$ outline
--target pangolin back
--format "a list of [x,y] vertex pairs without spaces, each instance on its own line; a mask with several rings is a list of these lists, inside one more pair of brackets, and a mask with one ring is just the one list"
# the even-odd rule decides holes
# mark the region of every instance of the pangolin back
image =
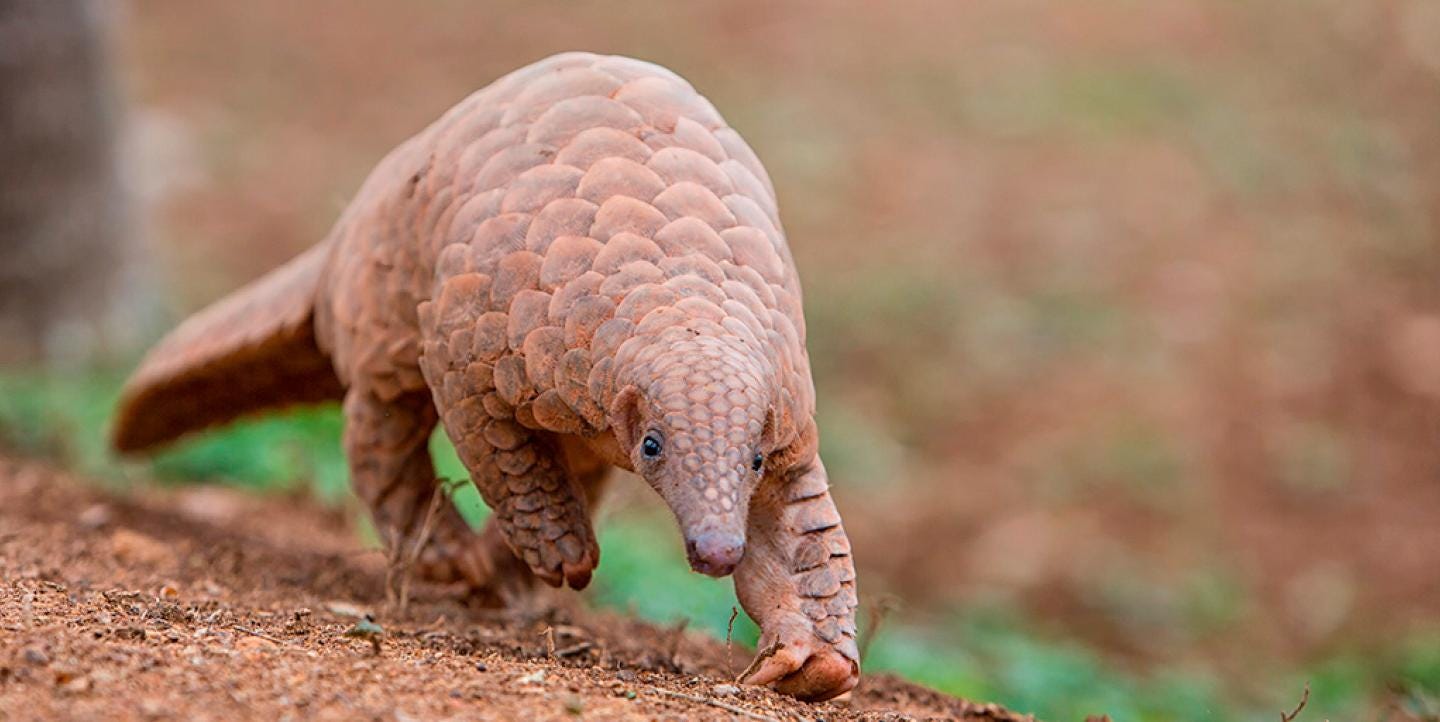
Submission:
[[[654,353],[690,344],[680,335],[703,335],[685,365],[702,368],[711,342],[741,344],[759,353],[754,380],[779,386],[780,432],[793,439],[797,422],[813,414],[814,394],[805,350],[799,279],[781,227],[773,185],[752,149],[691,84],[662,67],[623,57],[566,52],[524,67],[465,100],[395,153],[373,177],[372,212],[357,212],[336,267],[374,265],[368,258],[396,259],[414,255],[432,274],[421,274],[403,297],[418,300],[419,362],[453,440],[479,442],[484,428],[510,425],[586,436],[607,430],[608,407],[625,383],[666,374],[647,362]],[[321,312],[340,321],[334,348],[373,346],[407,347],[393,330],[407,322],[384,308],[371,311],[351,301]],[[379,241],[364,229],[380,225],[404,229]],[[717,421],[727,415],[729,393],[714,398]],[[342,378],[351,377],[342,353],[336,356]],[[701,390],[719,388],[697,376]],[[638,378],[620,378],[627,368]]]

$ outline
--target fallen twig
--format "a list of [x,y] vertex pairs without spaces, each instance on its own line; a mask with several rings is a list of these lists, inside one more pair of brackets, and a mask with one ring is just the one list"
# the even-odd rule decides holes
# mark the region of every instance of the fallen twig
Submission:
[[1281,722],[1293,722],[1307,704],[1310,694],[1310,683],[1307,681],[1304,687],[1301,698],[1295,708],[1290,713],[1281,712]]
[[784,647],[783,643],[777,641],[772,643],[769,647],[758,653],[748,666],[734,679],[735,683],[740,684],[760,667],[764,661],[778,653]]
[[286,644],[283,640],[277,638],[261,632],[237,625],[231,628],[235,630],[253,636],[270,641],[277,644]]
[[776,718],[760,714],[741,707],[705,697],[654,687],[654,691],[664,695],[693,702],[710,705],[747,718],[772,722],[779,722]]
[[738,608],[732,605],[732,613],[728,621],[726,639],[727,673],[733,674],[732,642],[733,626],[738,616]]

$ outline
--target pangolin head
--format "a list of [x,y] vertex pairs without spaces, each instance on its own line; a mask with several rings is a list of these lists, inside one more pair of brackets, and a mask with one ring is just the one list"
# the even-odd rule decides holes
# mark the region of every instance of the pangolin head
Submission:
[[743,555],[750,497],[766,473],[766,458],[772,444],[773,410],[777,395],[770,365],[764,354],[732,337],[696,335],[673,343],[652,358],[617,396],[612,408],[612,425],[635,470],[669,503],[681,527],[692,569],[715,577],[732,573]]

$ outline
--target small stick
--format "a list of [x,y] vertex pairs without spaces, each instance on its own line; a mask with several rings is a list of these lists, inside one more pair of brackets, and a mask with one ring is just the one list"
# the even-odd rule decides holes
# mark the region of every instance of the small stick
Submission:
[[657,693],[698,703],[710,705],[747,718],[772,722],[779,722],[776,718],[756,713],[747,709],[716,700],[660,688],[653,688]]
[[726,646],[727,654],[727,672],[733,674],[732,636],[734,623],[738,616],[738,608],[732,605],[732,612],[727,624]]
[[403,544],[403,536],[398,527],[392,525],[387,527],[385,556],[386,562],[385,582],[386,604],[388,610],[394,610],[398,608],[398,587],[397,576],[401,570],[401,559]]
[[1300,713],[1305,707],[1308,702],[1310,694],[1310,683],[1307,681],[1304,687],[1301,699],[1296,707],[1290,713],[1281,712],[1281,722],[1293,722]]
[[426,514],[409,550],[405,550],[405,536],[397,527],[391,526],[387,535],[389,539],[386,552],[386,578],[385,583],[388,609],[403,617],[407,613],[411,578],[410,572],[428,543],[433,530],[433,523],[448,484],[447,480],[439,479],[435,484]]
[[546,641],[547,656],[553,658],[556,656],[556,649],[554,631],[552,626],[548,626],[538,635],[545,637]]
[[735,679],[735,683],[739,684],[753,673],[768,659],[784,648],[784,644],[777,641],[758,654],[747,667]]
[[446,481],[437,479],[430,502],[419,533],[416,538],[404,565],[400,582],[399,603],[399,613],[403,618],[408,610],[409,590],[411,578],[410,571],[416,563],[428,542],[433,531],[433,525],[441,501],[445,496]]
[[244,633],[273,642],[277,644],[285,644],[284,641],[264,633],[237,625],[231,628],[237,631]]
[[858,649],[862,663],[866,657],[870,646],[887,617],[897,606],[897,599],[890,595],[885,595],[873,601],[868,607],[870,619],[870,623],[864,631],[859,642]]

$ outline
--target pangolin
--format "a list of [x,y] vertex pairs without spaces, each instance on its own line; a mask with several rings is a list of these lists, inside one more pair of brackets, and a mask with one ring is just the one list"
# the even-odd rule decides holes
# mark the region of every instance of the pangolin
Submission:
[[344,445],[354,489],[392,544],[416,536],[437,483],[426,442],[441,423],[493,514],[479,535],[448,505],[434,525],[420,566],[426,577],[512,595],[537,577],[553,586],[585,587],[600,557],[590,515],[612,466],[638,473],[662,496],[677,518],[693,570],[717,577],[733,573],[738,600],[761,628],[760,654],[745,680],[809,700],[827,699],[853,688],[860,673],[855,637],[856,580],[849,548],[820,457],[800,283],[780,222],[772,181],[749,146],[687,81],[658,65],[623,57],[566,52],[519,69],[471,95],[381,160],[323,241],[271,273],[185,320],[151,350],[124,388],[113,428],[113,447],[133,453],[260,409],[333,399],[343,402]]

